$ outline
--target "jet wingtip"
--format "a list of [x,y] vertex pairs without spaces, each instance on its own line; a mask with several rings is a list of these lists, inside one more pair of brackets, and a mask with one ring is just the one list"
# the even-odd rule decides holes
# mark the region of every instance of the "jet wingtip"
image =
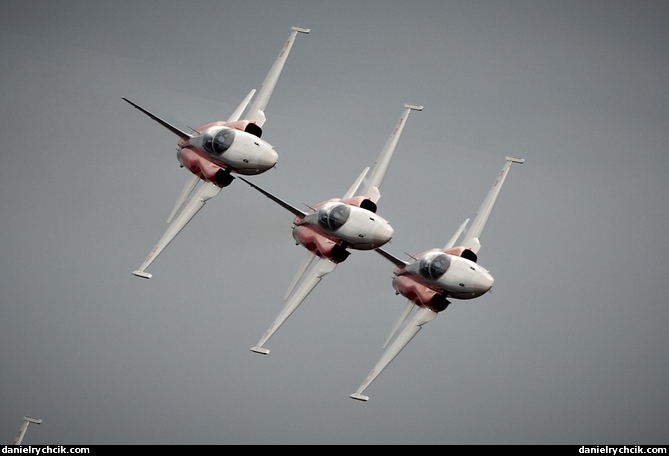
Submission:
[[369,397],[361,394],[355,393],[353,395],[352,393],[349,397],[355,400],[361,401],[365,402],[369,400]]
[[291,29],[292,30],[302,33],[308,34],[311,30],[307,28],[304,28],[296,26],[292,26]]
[[250,350],[253,352],[260,354],[266,355],[269,354],[270,351],[268,349],[255,346],[257,347],[252,347]]
[[141,270],[136,270],[132,272],[132,274],[138,277],[148,279],[152,278],[152,274],[146,272]]
[[424,106],[420,105],[406,103],[404,106],[406,108],[418,111],[422,111],[424,108]]
[[512,162],[515,163],[521,164],[525,162],[525,159],[521,158],[514,157],[510,156],[507,156],[506,159],[507,160]]

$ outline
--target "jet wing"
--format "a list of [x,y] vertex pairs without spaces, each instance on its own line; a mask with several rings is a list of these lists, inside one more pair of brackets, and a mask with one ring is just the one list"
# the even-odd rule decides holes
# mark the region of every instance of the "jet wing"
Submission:
[[355,393],[351,394],[350,397],[357,400],[364,401],[370,400],[368,396],[362,394],[371,383],[399,353],[418,332],[424,324],[434,319],[438,314],[428,308],[420,308],[411,320],[407,324],[390,346],[386,349],[380,359],[362,383]]
[[451,248],[454,246],[463,231],[464,231],[465,227],[469,221],[468,217],[460,226],[458,229],[447,242],[444,247],[444,250]]
[[252,89],[242,101],[239,105],[226,121],[229,122],[234,122],[239,120],[242,114],[248,105],[248,104],[256,91],[255,89]]
[[269,327],[256,346],[252,347],[251,351],[261,354],[269,354],[269,350],[264,348],[264,344],[296,309],[316,286],[321,281],[322,277],[331,272],[336,268],[337,264],[325,258],[320,258],[319,260],[310,271],[306,273],[302,282],[293,295],[289,298],[281,311]]
[[274,201],[292,213],[297,216],[304,216],[308,214],[295,207],[283,200],[277,197],[269,192],[254,184],[240,176],[236,176],[236,177],[249,185],[270,199]]
[[293,26],[289,37],[267,75],[257,95],[246,116],[246,118],[257,123],[261,128],[266,121],[265,112],[271,97],[295,40],[297,33],[303,33],[308,34],[311,30]]
[[181,130],[162,119],[149,111],[134,103],[128,99],[122,96],[122,99],[136,108],[166,128],[174,133],[181,138],[185,140],[191,139],[192,137],[191,135]]
[[343,196],[342,199],[347,199],[353,197],[356,193],[367,173],[369,171],[369,167],[365,167],[361,174],[358,177],[347,191]]
[[401,326],[407,318],[411,312],[416,306],[411,300],[407,300],[404,308],[402,313],[391,331],[384,344],[382,348],[385,349],[392,339],[397,331]]
[[221,188],[205,181],[202,186],[194,193],[191,199],[185,206],[178,216],[173,219],[169,225],[166,231],[141,265],[139,269],[133,271],[133,275],[143,278],[149,279],[153,276],[145,270],[167,246],[205,204],[207,200],[211,199],[220,193]]
[[403,113],[388,139],[376,161],[371,173],[365,185],[357,195],[363,195],[369,197],[372,201],[376,203],[380,197],[380,193],[379,188],[384,178],[391,160],[396,148],[411,110],[422,111],[423,106],[409,104],[405,104]]
[[201,180],[197,175],[191,174],[188,180],[184,186],[169,216],[168,215],[167,223],[171,223],[174,218],[179,210],[190,194],[196,186]]
[[408,263],[405,261],[393,255],[381,248],[376,248],[375,250],[387,259],[399,267],[405,267]]
[[481,247],[480,238],[500,192],[508,173],[510,167],[513,163],[524,164],[524,159],[507,156],[504,166],[498,175],[482,204],[478,210],[474,219],[461,244],[477,254]]
[[304,275],[306,271],[316,257],[311,251],[307,250],[303,261],[298,269],[295,274],[283,298],[284,301],[288,299],[294,288],[300,280]]

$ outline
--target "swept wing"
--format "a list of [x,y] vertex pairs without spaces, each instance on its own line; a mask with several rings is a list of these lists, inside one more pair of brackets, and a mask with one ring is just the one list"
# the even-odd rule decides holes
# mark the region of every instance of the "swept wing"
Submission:
[[[167,219],[168,228],[139,268],[132,272],[135,276],[148,279],[153,276],[145,270],[164,249],[201,209],[207,201],[220,193],[221,187],[203,181],[193,173],[183,187]],[[292,27],[289,37],[267,75],[256,97],[247,114],[247,118],[262,126],[266,120],[264,112],[270,100],[294,42],[297,33],[309,33],[310,30],[298,27]],[[156,115],[124,97],[124,100],[184,140],[193,139],[192,135],[178,128]],[[239,120],[256,92],[254,88],[247,95],[229,117],[227,121],[232,122]],[[190,195],[191,199],[184,205]],[[195,191],[198,184],[202,185]]]
[[[392,343],[390,342],[395,334],[416,306],[410,299],[406,303],[402,313],[392,329],[384,344],[384,353],[356,391],[349,397],[361,401],[366,401],[370,398],[362,393],[371,383],[388,365],[420,330],[424,324],[434,319],[438,313],[427,307],[419,307],[417,311],[400,332]],[[507,156],[505,164],[482,203],[469,230],[460,244],[476,252],[480,249],[480,240],[483,230],[492,211],[511,164],[516,163],[522,164],[524,159]],[[454,246],[470,219],[466,219],[447,242],[443,249],[448,249]],[[408,263],[377,247],[376,251],[400,268],[404,268]]]

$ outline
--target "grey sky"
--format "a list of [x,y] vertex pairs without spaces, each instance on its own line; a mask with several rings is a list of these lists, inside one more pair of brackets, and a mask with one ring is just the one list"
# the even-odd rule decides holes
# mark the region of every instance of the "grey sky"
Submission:
[[[666,444],[669,426],[669,348],[666,263],[669,214],[669,4],[665,1],[245,1],[41,2],[16,0],[5,5],[0,33],[2,165],[0,169],[0,432],[10,444],[26,414],[45,420],[28,428],[23,444]],[[188,174],[175,158],[176,137],[121,100],[124,95],[182,128],[226,118],[251,88],[258,88],[294,24],[312,31],[298,37],[268,109],[264,136],[279,152],[278,166],[253,181],[298,206],[343,194],[364,167],[372,165],[407,102],[425,105],[424,112],[412,112],[380,192],[379,213],[393,224],[395,235],[387,249],[398,256],[442,245],[465,218],[473,216],[508,154],[526,159],[525,165],[513,167],[483,236],[479,262],[496,277],[492,293],[473,301],[455,302],[424,329],[367,390],[367,404],[348,399],[381,355],[381,346],[405,303],[391,288],[392,264],[374,252],[356,252],[328,276],[270,340],[266,358],[249,351],[282,306],[282,297],[304,254],[289,234],[293,215],[237,181],[209,203],[150,267],[150,281],[131,276],[163,232],[166,218]]]

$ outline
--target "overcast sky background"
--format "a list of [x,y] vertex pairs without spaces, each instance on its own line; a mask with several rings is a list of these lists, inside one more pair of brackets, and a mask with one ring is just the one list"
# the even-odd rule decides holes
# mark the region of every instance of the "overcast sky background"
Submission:
[[[5,2],[0,30],[1,115],[0,220],[0,440],[10,444],[27,414],[45,420],[28,428],[23,444],[665,444],[669,435],[669,281],[667,276],[669,204],[669,3],[665,1],[251,1],[20,1]],[[175,159],[176,136],[121,100],[124,95],[183,129],[227,118],[250,89],[258,88],[294,25],[311,28],[311,34],[298,36],[268,109],[263,137],[279,151],[278,167],[252,180],[297,206],[343,195],[364,167],[372,165],[407,103],[424,104],[424,112],[412,112],[382,187],[379,211],[396,229],[388,250],[399,256],[443,245],[464,219],[473,216],[508,155],[526,158],[526,164],[513,166],[483,236],[479,261],[496,279],[492,292],[476,300],[455,302],[420,332],[368,389],[369,403],[349,399],[381,354],[381,346],[405,303],[391,288],[392,264],[374,252],[355,252],[325,279],[267,343],[268,357],[249,352],[281,308],[282,297],[305,252],[291,237],[292,214],[237,180],[210,202],[148,269],[155,276],[149,281],[131,276],[166,228],[165,220],[188,174]]]

